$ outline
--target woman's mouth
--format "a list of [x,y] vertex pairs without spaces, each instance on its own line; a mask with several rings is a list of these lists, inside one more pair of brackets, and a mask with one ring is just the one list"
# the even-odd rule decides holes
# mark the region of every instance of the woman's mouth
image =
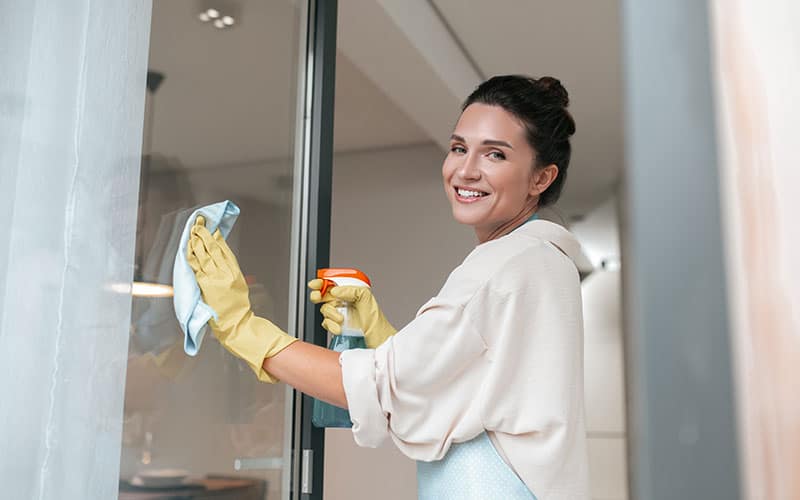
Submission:
[[462,188],[460,187],[455,187],[456,200],[462,203],[474,203],[489,195],[487,193],[479,190]]

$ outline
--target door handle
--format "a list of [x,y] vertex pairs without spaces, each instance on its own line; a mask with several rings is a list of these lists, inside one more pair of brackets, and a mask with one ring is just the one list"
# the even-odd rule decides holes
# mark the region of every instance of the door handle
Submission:
[[284,467],[284,459],[281,457],[256,457],[252,458],[236,458],[234,461],[234,470],[238,471],[249,470],[282,470]]

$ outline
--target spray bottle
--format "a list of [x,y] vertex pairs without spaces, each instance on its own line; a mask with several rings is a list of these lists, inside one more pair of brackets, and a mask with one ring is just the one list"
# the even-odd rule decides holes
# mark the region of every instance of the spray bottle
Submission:
[[[340,335],[332,335],[328,349],[338,352],[342,352],[346,350],[367,347],[363,331],[355,320],[355,312],[352,303],[340,300],[332,303],[343,317],[342,331]],[[371,283],[367,276],[357,269],[345,268],[318,269],[317,278],[323,279],[323,286],[320,291],[323,296],[332,286],[360,286],[369,287]],[[352,425],[348,411],[344,409],[318,400],[314,400],[312,422],[317,427],[339,427],[350,428]]]

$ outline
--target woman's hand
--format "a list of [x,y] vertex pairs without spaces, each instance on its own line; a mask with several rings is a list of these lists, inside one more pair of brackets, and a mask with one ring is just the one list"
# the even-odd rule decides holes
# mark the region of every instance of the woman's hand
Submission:
[[248,286],[240,269],[235,256],[218,230],[212,236],[206,228],[204,218],[200,215],[192,227],[187,252],[187,260],[194,272],[204,301],[216,312],[217,317],[209,321],[212,330],[219,341],[225,348],[248,363],[260,380],[274,383],[279,381],[262,369],[264,360],[275,355],[297,340],[267,320],[254,315],[250,306]]
[[324,318],[322,325],[326,330],[335,335],[341,334],[344,318],[337,310],[334,304],[337,301],[344,301],[352,304],[355,312],[355,317],[351,319],[353,326],[361,328],[364,333],[367,347],[375,348],[382,344],[388,338],[396,333],[396,329],[388,322],[376,301],[369,287],[351,286],[336,286],[332,288],[322,297],[321,291],[324,282],[321,278],[308,282],[311,303],[322,304],[320,310]]
[[194,272],[204,300],[216,312],[217,317],[209,322],[213,330],[217,336],[230,334],[235,325],[241,322],[251,311],[249,296],[249,288],[239,267],[237,259],[218,230],[212,236],[204,225],[205,221],[203,216],[198,216],[190,232],[190,237],[187,247],[187,259]]

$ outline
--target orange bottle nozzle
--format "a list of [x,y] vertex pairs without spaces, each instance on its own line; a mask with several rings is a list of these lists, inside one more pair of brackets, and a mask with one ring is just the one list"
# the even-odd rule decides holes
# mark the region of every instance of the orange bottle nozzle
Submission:
[[331,288],[338,285],[371,286],[371,282],[365,273],[357,269],[351,268],[325,268],[317,270],[317,278],[323,279],[323,285],[320,291],[322,296]]

